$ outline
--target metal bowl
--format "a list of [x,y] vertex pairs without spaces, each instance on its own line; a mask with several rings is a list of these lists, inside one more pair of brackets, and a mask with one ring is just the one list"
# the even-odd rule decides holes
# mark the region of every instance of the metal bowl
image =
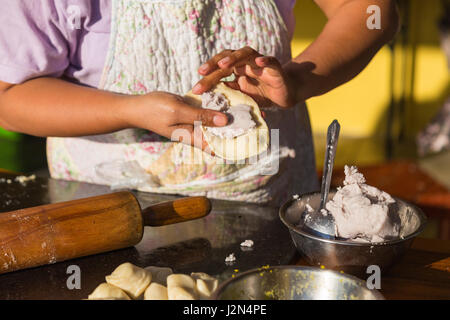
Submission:
[[[319,206],[320,198],[320,193],[314,193],[305,195],[296,200],[294,199],[287,202],[281,207],[279,213],[281,221],[287,226],[291,235],[293,241],[298,251],[303,254],[311,265],[318,265],[352,274],[358,276],[366,275],[367,267],[371,265],[377,265],[383,273],[396,262],[405,252],[410,246],[414,238],[423,231],[426,224],[426,217],[420,209],[400,199],[394,197],[397,203],[398,212],[401,223],[400,234],[400,238],[377,243],[353,242],[355,241],[327,239],[312,233],[303,223],[302,215],[305,210],[305,205],[308,204],[314,208]],[[332,191],[329,197],[333,197],[335,191]]]
[[340,273],[335,271],[325,270],[313,267],[295,266],[277,266],[250,270],[239,275],[224,282],[216,291],[213,297],[216,300],[350,300],[384,300],[383,296],[376,290],[369,290],[364,282],[358,278]]

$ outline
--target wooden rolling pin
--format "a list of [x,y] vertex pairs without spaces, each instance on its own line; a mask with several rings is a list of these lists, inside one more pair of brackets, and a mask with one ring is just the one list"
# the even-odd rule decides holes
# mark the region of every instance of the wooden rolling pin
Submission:
[[142,210],[135,196],[129,192],[119,192],[110,194],[83,199],[34,207],[0,214],[0,274],[95,254],[137,245],[143,237],[144,226],[162,226],[204,217],[211,211],[211,204],[206,197],[192,197],[156,204]]

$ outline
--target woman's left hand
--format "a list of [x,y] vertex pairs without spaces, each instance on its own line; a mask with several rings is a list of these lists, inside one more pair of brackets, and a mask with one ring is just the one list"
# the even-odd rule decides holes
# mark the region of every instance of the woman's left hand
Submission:
[[198,71],[203,77],[194,87],[191,91],[195,94],[201,94],[209,90],[221,81],[222,78],[229,76],[234,73],[236,77],[235,81],[225,83],[230,87],[241,91],[252,97],[262,107],[274,105],[285,108],[294,106],[296,102],[293,87],[289,80],[280,63],[275,57],[264,56],[248,46],[238,50],[225,50],[215,56],[200,67]]

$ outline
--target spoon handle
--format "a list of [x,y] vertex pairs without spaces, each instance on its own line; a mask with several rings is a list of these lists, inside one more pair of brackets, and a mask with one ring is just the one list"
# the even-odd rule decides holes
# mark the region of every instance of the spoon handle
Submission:
[[328,197],[331,181],[332,174],[337,147],[337,145],[340,129],[340,125],[337,120],[334,120],[328,128],[327,137],[327,146],[323,170],[323,174],[321,186],[321,195],[319,211],[324,208]]

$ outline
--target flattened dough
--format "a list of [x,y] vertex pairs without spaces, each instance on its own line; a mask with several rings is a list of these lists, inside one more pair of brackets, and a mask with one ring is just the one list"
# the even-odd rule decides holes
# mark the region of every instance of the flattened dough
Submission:
[[202,299],[206,299],[210,298],[213,292],[217,289],[218,285],[218,280],[215,278],[205,273],[204,273],[198,272],[200,273],[191,273],[191,277],[196,280],[196,290],[201,300]]
[[151,272],[127,262],[122,264],[115,269],[111,275],[105,277],[107,283],[111,284],[120,288],[126,292],[131,298],[136,299],[142,294],[149,285],[151,281],[152,277]]
[[[252,118],[256,123],[256,127],[244,134],[230,139],[217,136],[207,131],[202,125],[202,131],[206,141],[211,149],[215,154],[223,159],[237,161],[246,159],[257,155],[267,150],[269,145],[269,130],[263,118],[256,102],[249,96],[238,90],[232,89],[220,82],[212,91],[218,93],[222,93],[228,99],[231,109],[235,105],[247,105],[251,107]],[[201,107],[202,100],[200,95],[195,95],[190,91],[185,96],[186,101],[194,106]]]
[[196,281],[191,277],[187,275],[183,274],[172,274],[167,277],[167,281],[168,297],[169,300],[194,300],[197,298],[196,285]]
[[88,300],[131,300],[130,298],[124,291],[117,287],[108,283],[102,283],[88,296]]
[[145,291],[144,294],[144,300],[168,300],[168,291],[166,287],[158,283],[154,282],[153,281]]

